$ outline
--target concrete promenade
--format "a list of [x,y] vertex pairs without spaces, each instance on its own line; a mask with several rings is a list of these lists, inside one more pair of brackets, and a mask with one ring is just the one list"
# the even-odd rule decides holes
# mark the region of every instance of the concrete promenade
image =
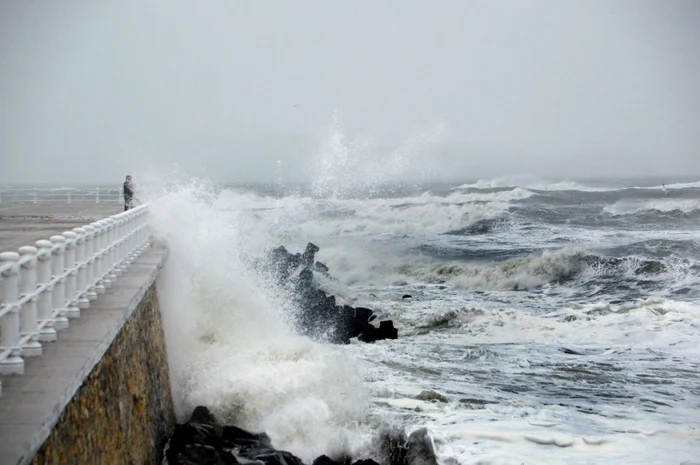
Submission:
[[34,244],[37,240],[48,239],[52,236],[109,216],[116,214],[123,211],[123,204],[117,203],[72,203],[40,204],[10,203],[8,204],[0,204],[0,252],[12,251],[16,252],[19,247]]
[[[71,319],[69,328],[58,332],[58,341],[44,344],[42,356],[25,358],[25,375],[2,376],[3,393],[0,397],[0,464],[31,463],[36,453],[51,433],[64,410],[84,381],[109,348],[115,337],[155,280],[167,254],[166,248],[155,246],[139,257],[105,294],[100,295],[87,309],[83,309],[79,318]],[[34,242],[122,211],[122,205],[113,204],[67,204],[45,205],[10,204],[0,206],[0,251],[15,251],[21,246],[34,244]],[[84,424],[85,428],[90,429],[92,425]]]

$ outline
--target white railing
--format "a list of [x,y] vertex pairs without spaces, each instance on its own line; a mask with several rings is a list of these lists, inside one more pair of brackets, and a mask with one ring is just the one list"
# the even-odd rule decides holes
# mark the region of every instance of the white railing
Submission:
[[[148,230],[148,208],[146,204],[110,217],[37,242],[34,246],[21,247],[18,252],[0,252],[0,375],[24,374],[24,357],[42,355],[42,342],[51,342],[57,340],[57,332],[69,326],[69,319],[79,317],[81,309],[85,309],[129,267],[131,263],[149,247],[150,237]],[[0,395],[3,388],[0,382]]]
[[83,189],[77,188],[0,188],[0,203],[66,203],[81,202],[100,203],[123,202],[122,188],[104,188],[96,187]]

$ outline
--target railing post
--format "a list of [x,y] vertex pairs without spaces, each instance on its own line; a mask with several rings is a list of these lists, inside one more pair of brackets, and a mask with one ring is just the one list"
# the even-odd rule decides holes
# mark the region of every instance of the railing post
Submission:
[[53,326],[52,301],[52,294],[51,277],[52,269],[51,265],[52,259],[52,249],[53,245],[50,241],[44,240],[36,241],[36,245],[39,251],[37,255],[38,263],[38,279],[40,287],[43,285],[48,286],[39,294],[38,303],[38,318],[39,324],[43,326],[40,331],[38,339],[43,342],[54,342],[57,338],[57,333]]
[[54,283],[52,294],[53,309],[55,313],[54,320],[54,329],[61,330],[66,328],[70,325],[66,315],[66,306],[65,279],[63,276],[65,271],[64,262],[64,257],[65,237],[56,235],[49,238],[53,244],[52,251],[52,279]]
[[118,276],[116,268],[118,245],[117,247],[118,233],[118,220],[112,217],[108,219],[110,225],[109,232],[109,239],[108,237],[109,245],[108,261],[109,263],[109,278],[112,283],[116,281]]
[[110,218],[103,219],[103,241],[102,246],[103,254],[103,267],[102,274],[103,278],[102,280],[103,286],[107,289],[112,287],[112,263],[111,259],[112,243],[112,230],[113,224]]
[[66,302],[67,309],[66,314],[68,318],[76,318],[80,317],[80,309],[78,305],[77,285],[76,256],[76,250],[77,234],[72,231],[67,231],[62,234],[66,238],[65,255],[66,283]]
[[86,258],[85,257],[86,265],[86,282],[87,290],[86,295],[89,300],[92,301],[97,299],[97,294],[95,288],[95,266],[96,262],[95,257],[95,245],[94,247],[95,229],[91,224],[83,227],[86,232],[85,248]]
[[16,304],[19,296],[19,268],[18,264],[19,256],[16,252],[5,252],[0,254],[0,266],[8,266],[2,275],[0,294],[0,308],[9,309],[9,312],[0,318],[0,347],[10,351],[10,355],[0,362],[0,375],[24,374],[24,361],[21,357],[20,338],[20,310]]
[[115,225],[115,234],[113,238],[115,244],[114,251],[113,272],[116,279],[122,275],[122,268],[121,263],[123,258],[122,254],[124,246],[123,244],[124,218],[125,213],[120,213],[114,217]]
[[148,209],[144,209],[142,212],[142,220],[141,222],[142,230],[143,250],[145,251],[150,245],[151,240],[149,227],[148,226],[148,220],[150,213]]
[[125,212],[125,229],[124,256],[122,262],[122,272],[126,272],[130,266],[131,262],[132,247],[133,241],[133,210],[128,210],[130,211]]
[[42,354],[42,347],[38,340],[39,333],[38,329],[37,304],[37,248],[30,246],[24,246],[19,249],[21,256],[20,277],[22,298],[29,297],[21,311],[20,324],[20,332],[21,336],[29,336],[29,340],[22,345],[22,356],[37,356]]
[[103,270],[105,258],[103,255],[104,232],[104,222],[99,221],[92,224],[92,225],[95,230],[95,238],[93,244],[95,260],[94,272],[95,286],[95,290],[97,294],[104,294],[106,289],[103,283],[103,276],[104,278]]
[[89,300],[87,297],[87,293],[88,287],[86,274],[87,272],[85,244],[86,236],[86,230],[81,227],[72,229],[77,234],[76,249],[76,260],[77,276],[76,280],[77,294],[77,304],[80,309],[84,309],[89,308]]

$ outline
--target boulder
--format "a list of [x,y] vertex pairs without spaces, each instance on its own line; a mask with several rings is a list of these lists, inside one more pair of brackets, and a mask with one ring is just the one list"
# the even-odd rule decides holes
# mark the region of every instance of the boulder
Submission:
[[412,465],[438,465],[433,443],[433,442],[428,433],[427,428],[420,428],[409,435],[406,447],[406,463]]
[[403,430],[395,429],[386,430],[380,434],[378,448],[382,458],[382,463],[389,465],[437,465],[437,460],[432,440],[430,437],[426,428],[420,428],[407,437]]
[[335,296],[329,295],[314,284],[314,272],[328,276],[328,267],[319,262],[314,262],[315,255],[321,248],[309,242],[303,254],[292,254],[282,246],[272,250],[268,254],[263,269],[271,273],[280,285],[290,290],[298,310],[295,319],[297,327],[302,333],[314,338],[334,343],[348,344],[351,338],[357,338],[364,342],[374,342],[380,340],[398,338],[398,331],[391,320],[381,321],[378,327],[371,323],[377,318],[371,309],[360,307],[354,308],[348,305],[340,306],[336,304]]
[[441,394],[435,391],[431,390],[424,390],[414,398],[418,400],[429,401],[435,401],[444,403],[448,402],[447,398]]
[[[188,423],[176,425],[165,452],[167,463],[173,465],[305,465],[301,460],[290,452],[276,449],[272,445],[269,437],[265,432],[254,433],[233,425],[221,425],[213,414],[205,407],[196,407]],[[377,447],[382,465],[437,465],[433,442],[425,428],[420,428],[407,437],[405,431],[398,429],[385,430],[379,437]],[[336,459],[323,455],[313,461],[313,465],[377,465],[381,463],[371,459],[361,459],[354,462],[347,455]]]

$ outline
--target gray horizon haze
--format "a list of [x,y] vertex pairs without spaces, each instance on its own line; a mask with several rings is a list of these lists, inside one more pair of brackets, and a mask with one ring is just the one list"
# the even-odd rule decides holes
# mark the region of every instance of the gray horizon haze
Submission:
[[70,0],[52,2],[0,0],[0,183],[120,183],[128,172],[137,178],[147,172],[179,170],[221,182],[311,180],[324,176],[339,181],[372,175],[379,180],[427,179],[434,180],[480,179],[524,175],[561,179],[628,177],[700,177],[700,2],[677,0],[547,0],[515,1],[458,0],[386,2],[296,2],[124,0],[119,2]]

